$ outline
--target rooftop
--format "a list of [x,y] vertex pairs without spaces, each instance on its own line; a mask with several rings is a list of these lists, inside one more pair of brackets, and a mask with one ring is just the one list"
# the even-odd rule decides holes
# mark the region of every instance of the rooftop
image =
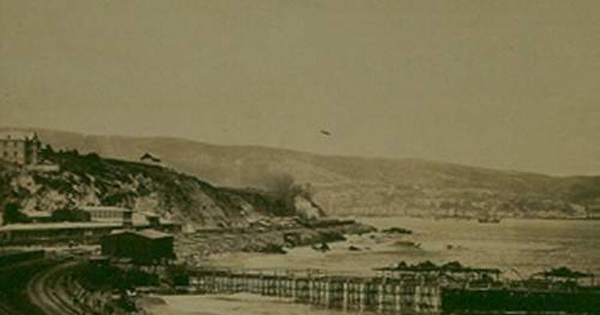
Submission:
[[108,206],[83,206],[78,208],[82,210],[87,212],[102,211],[121,212],[132,212],[132,210],[130,209],[120,207]]
[[30,218],[48,218],[52,217],[52,213],[47,211],[23,211],[23,214]]
[[156,218],[154,217],[159,217],[159,215],[153,212],[145,211],[143,212],[139,212],[140,214],[145,216],[146,217],[151,217]]
[[113,235],[117,235],[129,233],[129,234],[133,234],[147,238],[152,239],[157,239],[168,238],[172,237],[172,235],[155,230],[151,229],[146,229],[141,231],[127,230],[116,230],[111,232],[110,234]]
[[156,239],[167,238],[172,237],[172,235],[155,230],[151,229],[144,229],[146,230],[138,231],[135,233],[137,234],[147,238]]
[[394,266],[380,268],[376,268],[376,270],[381,271],[395,271],[418,272],[438,272],[461,273],[489,273],[498,274],[501,272],[499,269],[491,268],[475,268],[464,266],[457,261],[455,261],[440,265],[436,265],[430,261],[421,262],[416,264],[410,265],[403,261]]
[[110,228],[112,227],[117,228],[123,225],[120,223],[113,223],[91,222],[60,222],[56,223],[25,223],[11,224],[0,227],[0,232],[5,231],[15,231],[38,230],[46,230],[69,229],[97,228]]
[[31,140],[37,138],[37,136],[35,132],[20,131],[0,131],[0,140],[23,140],[21,141]]

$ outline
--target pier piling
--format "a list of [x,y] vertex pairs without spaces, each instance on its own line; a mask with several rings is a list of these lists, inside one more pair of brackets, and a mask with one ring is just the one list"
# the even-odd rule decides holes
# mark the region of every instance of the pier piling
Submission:
[[397,314],[407,312],[417,314],[436,314],[441,312],[441,301],[439,284],[435,281],[426,277],[413,276],[397,277],[364,277],[327,275],[320,273],[309,272],[304,274],[297,272],[252,272],[248,271],[236,272],[229,270],[195,270],[189,283],[194,287],[192,291],[201,294],[227,294],[244,292],[288,299],[301,303],[306,303],[325,308],[337,309],[345,311],[368,311],[389,314]]

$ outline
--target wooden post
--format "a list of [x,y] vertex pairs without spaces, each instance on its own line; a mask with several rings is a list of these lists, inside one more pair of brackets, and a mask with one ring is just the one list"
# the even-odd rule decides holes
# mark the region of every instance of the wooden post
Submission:
[[359,284],[359,308],[360,312],[363,312],[365,309],[365,302],[366,304],[365,295],[365,285],[364,281]]
[[345,313],[347,311],[348,307],[348,281],[347,279],[343,281],[342,298],[342,309]]
[[383,306],[384,301],[385,289],[385,280],[381,280],[384,282],[380,282],[377,287],[377,312],[382,313],[384,305]]
[[420,307],[422,299],[422,281],[419,281],[415,287],[414,300],[414,306],[415,312],[420,313],[421,311],[421,307]]
[[402,290],[402,283],[396,283],[394,291],[394,302],[395,306],[394,309],[396,313],[400,313],[402,310],[401,300]]
[[327,278],[324,283],[325,287],[324,288],[324,306],[328,308],[330,305],[330,298],[331,292],[330,294],[331,286],[330,280],[331,279]]
[[314,283],[313,279],[309,279],[308,281],[309,299],[309,303],[312,304],[313,304],[315,299],[314,298]]

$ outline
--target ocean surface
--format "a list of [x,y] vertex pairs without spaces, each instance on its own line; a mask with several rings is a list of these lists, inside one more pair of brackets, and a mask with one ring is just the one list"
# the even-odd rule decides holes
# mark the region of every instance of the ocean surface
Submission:
[[[600,221],[538,220],[504,220],[499,223],[480,223],[475,220],[461,220],[447,219],[433,220],[397,217],[369,217],[355,219],[382,229],[393,227],[407,228],[413,231],[412,235],[376,233],[359,236],[350,236],[347,241],[330,244],[331,250],[325,253],[308,248],[290,249],[286,255],[243,253],[234,253],[211,256],[201,264],[221,267],[257,269],[320,269],[331,273],[369,275],[374,274],[373,268],[394,265],[401,261],[415,263],[427,260],[437,263],[456,261],[468,266],[498,268],[504,272],[502,277],[511,278],[525,277],[533,273],[560,266],[600,275]],[[314,312],[310,306],[263,300],[260,308],[254,309],[253,314],[279,314],[284,304],[288,313],[307,314]],[[217,308],[200,312],[188,312],[177,308],[177,303],[173,303],[173,314],[228,314]],[[324,314],[336,314],[336,311],[318,311]],[[185,305],[195,301],[187,296]],[[211,297],[202,297],[203,304]],[[238,303],[251,303],[242,299]],[[353,251],[349,250],[350,245],[354,247]],[[222,305],[214,301],[213,305]]]

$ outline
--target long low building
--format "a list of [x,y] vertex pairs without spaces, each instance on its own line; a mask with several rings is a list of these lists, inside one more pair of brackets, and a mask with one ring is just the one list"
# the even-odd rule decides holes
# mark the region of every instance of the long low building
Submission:
[[[51,244],[73,242],[91,244],[98,243],[102,236],[110,234],[112,231],[124,228],[123,223],[115,222],[62,222],[58,223],[33,223],[11,224],[0,227],[0,245],[7,245]],[[176,232],[180,231],[180,225],[172,222],[161,222],[159,228],[164,231],[171,232]],[[132,228],[136,230],[142,230],[155,227],[148,222],[133,224]]]
[[120,207],[104,206],[85,206],[78,208],[81,210],[89,214],[91,221],[102,222],[132,222],[133,216],[133,211],[130,209]]
[[34,223],[12,224],[0,227],[0,244],[8,244],[21,245],[57,243],[73,241],[80,243],[90,243],[97,242],[102,235],[109,234],[112,230],[122,228],[122,224],[118,223],[79,222],[61,222],[59,223]]

